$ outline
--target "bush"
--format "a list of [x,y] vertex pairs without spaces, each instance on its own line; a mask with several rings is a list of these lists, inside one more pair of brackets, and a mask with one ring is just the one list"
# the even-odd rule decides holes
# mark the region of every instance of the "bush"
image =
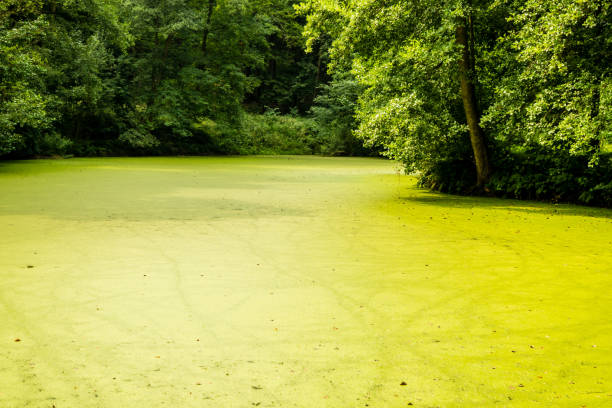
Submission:
[[420,175],[418,182],[419,186],[442,192],[453,194],[468,194],[472,192],[476,177],[475,167],[472,161],[456,159],[448,159],[436,163]]
[[363,141],[356,138],[355,131],[357,127],[356,112],[359,95],[363,92],[363,88],[351,73],[341,72],[336,72],[329,84],[320,85],[314,103],[309,112],[314,122],[320,141],[321,153],[329,155],[372,156],[378,155],[378,149],[373,146],[369,148],[364,147]]
[[572,154],[562,149],[557,150],[535,144],[526,146],[519,150],[507,152],[504,156],[496,157],[497,168],[488,186],[493,192],[503,196],[522,199],[548,200],[556,202],[569,202],[608,207],[612,206],[612,154],[603,153],[595,163],[590,163],[592,156],[585,154]]
[[[596,164],[588,164],[592,156],[571,154],[562,150],[553,150],[537,145],[530,145],[518,151],[506,151],[504,155],[498,153],[495,158],[496,168],[487,187],[488,192],[494,195],[509,198],[552,201],[553,202],[569,202],[597,206],[612,207],[612,154],[608,153],[601,154]],[[422,174],[419,181],[421,186],[444,192],[464,194],[473,192],[472,188],[476,177],[473,163],[469,161],[451,160],[438,163],[427,172]]]
[[288,115],[279,115],[274,109],[262,114],[245,114],[242,122],[242,126],[236,129],[222,128],[210,123],[204,125],[204,131],[211,136],[220,152],[232,154],[312,154],[321,152],[321,147],[312,120],[303,117]]
[[[592,163],[593,156],[585,154],[572,154],[563,149],[556,149],[534,144],[523,147],[519,150],[510,151],[498,148],[502,153],[495,154],[492,158],[496,166],[490,181],[486,186],[489,194],[509,198],[575,203],[607,207],[612,207],[612,153],[601,153],[596,162]],[[419,182],[420,186],[443,192],[461,194],[474,193],[473,187],[476,176],[473,162],[466,160],[448,160],[438,162],[420,176]]]
[[53,132],[46,134],[40,138],[36,144],[37,153],[43,155],[58,155],[62,156],[70,153],[73,143],[70,139],[62,137],[59,133]]

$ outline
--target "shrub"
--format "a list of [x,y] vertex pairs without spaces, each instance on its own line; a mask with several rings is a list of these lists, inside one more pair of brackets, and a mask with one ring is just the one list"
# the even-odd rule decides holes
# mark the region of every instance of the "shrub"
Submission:
[[[612,207],[612,153],[601,153],[595,163],[591,154],[572,154],[563,149],[555,149],[537,144],[533,144],[514,150],[497,148],[498,153],[492,156],[496,165],[490,181],[486,187],[490,194],[507,198],[538,200],[557,202],[568,202],[607,207]],[[473,187],[476,177],[473,161],[455,159],[437,162],[420,176],[419,185],[439,191],[459,194],[474,193]]]
[[281,115],[272,109],[263,114],[245,114],[241,127],[233,130],[213,134],[214,138],[222,151],[237,154],[312,154],[321,152],[321,147],[312,120],[302,117],[290,115]]
[[572,202],[600,206],[612,206],[612,154],[604,153],[599,155],[599,159],[593,163],[591,155],[583,154],[572,154],[562,149],[552,149],[541,145],[533,144],[514,151],[510,151],[496,158],[497,168],[488,186],[494,193],[507,197],[523,199],[548,200],[556,202]]

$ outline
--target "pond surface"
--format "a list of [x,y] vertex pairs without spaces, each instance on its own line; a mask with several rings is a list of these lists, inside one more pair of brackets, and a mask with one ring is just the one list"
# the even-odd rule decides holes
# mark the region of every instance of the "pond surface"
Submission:
[[244,158],[130,158],[47,160],[0,163],[0,407],[395,407],[572,406],[603,407],[612,405],[612,210],[435,194],[415,188],[413,178],[399,174],[395,163],[374,159],[303,157],[248,157]]

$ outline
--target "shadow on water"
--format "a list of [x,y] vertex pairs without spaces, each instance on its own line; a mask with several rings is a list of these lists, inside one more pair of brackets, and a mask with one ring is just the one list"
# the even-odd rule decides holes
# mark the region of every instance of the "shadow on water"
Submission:
[[589,217],[608,219],[612,220],[612,210],[604,208],[583,206],[568,204],[555,204],[521,200],[486,197],[464,196],[460,196],[431,192],[424,192],[418,194],[398,197],[402,202],[448,208],[469,209],[479,208],[503,211],[513,211],[532,214],[542,214]]
[[208,221],[234,219],[250,219],[288,217],[303,217],[312,215],[309,211],[292,206],[272,205],[233,199],[206,199],[174,198],[170,200],[149,201],[145,200],[119,201],[102,206],[87,205],[83,206],[75,206],[65,202],[47,203],[43,206],[34,204],[18,207],[14,206],[0,205],[0,215],[7,216],[40,216],[63,220],[80,221],[124,221],[141,222],[164,221]]
[[[26,159],[24,160],[0,160],[0,176],[16,176],[20,177],[27,176],[32,176],[47,173],[56,173],[74,171],[76,167],[82,167],[81,171],[85,168],[92,167],[90,166],[86,166],[87,163],[81,159]],[[94,158],[89,160],[93,163]]]
[[[20,172],[24,172],[27,167],[23,165],[26,161],[19,162],[6,160],[0,160],[0,175],[7,174],[14,174],[17,172],[22,173]],[[17,165],[16,165],[16,163],[18,163],[22,165]]]

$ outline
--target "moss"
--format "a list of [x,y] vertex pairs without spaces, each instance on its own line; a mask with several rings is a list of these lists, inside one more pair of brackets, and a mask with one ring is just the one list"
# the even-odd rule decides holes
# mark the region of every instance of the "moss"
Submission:
[[172,158],[44,160],[0,163],[0,323],[0,406],[158,407],[298,406],[302,407],[405,406],[483,407],[497,404],[509,406],[606,405],[612,376],[611,329],[612,210],[437,194],[415,188],[415,179],[400,174],[392,162],[373,159],[302,157],[245,157],[237,158]]

